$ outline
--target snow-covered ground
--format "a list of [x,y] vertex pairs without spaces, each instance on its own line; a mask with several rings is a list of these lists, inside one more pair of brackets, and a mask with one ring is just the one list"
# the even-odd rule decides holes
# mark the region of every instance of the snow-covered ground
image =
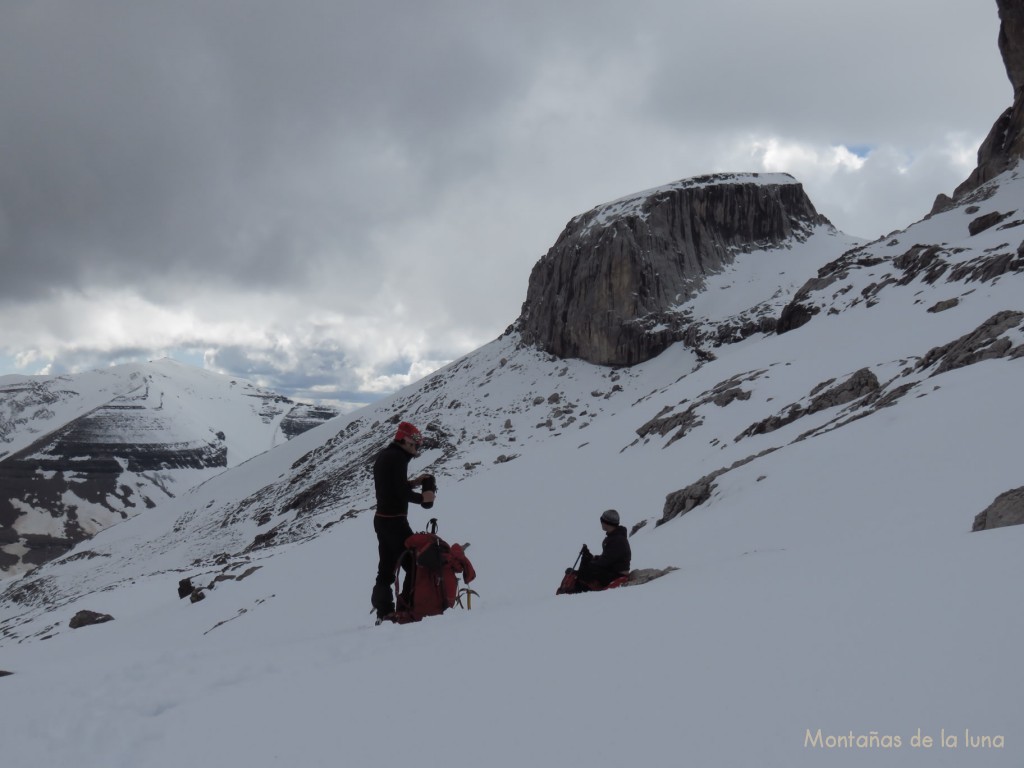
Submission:
[[[680,345],[643,365],[617,371],[546,357],[506,336],[387,400],[319,427],[214,479],[182,498],[109,529],[65,559],[20,580],[21,602],[0,601],[0,685],[0,755],[10,767],[93,765],[105,767],[415,765],[746,766],[1024,766],[1021,584],[1024,580],[1024,526],[971,533],[972,519],[1002,492],[1024,485],[1019,445],[1024,357],[990,359],[943,373],[917,365],[932,348],[954,341],[1002,310],[1024,311],[1022,271],[986,281],[890,284],[860,301],[893,267],[868,259],[818,299],[837,308],[784,335],[760,336],[714,350],[718,359],[702,365]],[[368,599],[377,561],[365,451],[388,442],[395,416],[408,417],[439,439],[409,470],[433,469],[439,476],[439,500],[431,511],[412,509],[414,529],[436,516],[446,540],[470,543],[479,600],[417,624],[373,626]],[[616,507],[628,527],[645,522],[631,538],[634,567],[679,568],[650,584],[595,594],[556,597],[554,590],[582,544],[600,546],[599,514]],[[917,243],[943,244],[961,260],[1019,247],[1024,226],[968,235],[968,222],[991,210],[1020,212],[1024,182],[1008,173],[995,194],[969,214],[957,208],[864,251],[890,260]],[[806,415],[779,429],[740,437],[747,429],[865,368],[876,374],[882,394],[904,392],[885,408],[852,402]],[[714,479],[709,499],[660,525],[667,495],[734,464]],[[796,287],[842,253],[824,248],[816,265],[808,252],[779,264],[779,285]],[[766,300],[763,281],[745,281],[742,262],[729,278],[730,301],[749,308]],[[345,484],[344,494],[310,513],[290,505],[301,491]],[[685,437],[642,427],[693,407],[696,418]],[[204,583],[228,575],[198,604],[176,598],[178,578]],[[111,614],[115,621],[71,631],[66,624],[81,608]],[[279,525],[280,546],[247,548],[246,543]],[[717,403],[707,395],[734,387],[746,395]],[[943,313],[926,310],[953,296],[961,301]],[[1004,334],[1014,346],[1023,343],[1019,323]]]

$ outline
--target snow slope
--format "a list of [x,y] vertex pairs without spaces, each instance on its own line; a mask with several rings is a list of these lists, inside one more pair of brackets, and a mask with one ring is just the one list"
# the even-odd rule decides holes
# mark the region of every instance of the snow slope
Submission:
[[[1015,766],[1024,764],[1021,584],[1024,526],[971,533],[972,519],[1000,493],[1023,484],[1019,448],[1022,324],[1010,324],[989,347],[1005,354],[942,371],[947,356],[929,353],[972,332],[1000,311],[1024,311],[1024,271],[950,280],[956,265],[1018,251],[1024,228],[1011,226],[970,234],[969,223],[996,209],[1020,221],[1024,181],[1015,171],[988,185],[989,195],[852,253],[826,289],[807,296],[821,311],[801,328],[717,348],[707,364],[679,345],[641,366],[615,371],[541,355],[510,333],[392,398],[305,433],[171,501],[159,515],[134,517],[10,586],[0,601],[0,689],[4,699],[0,753],[11,766],[352,765],[467,765],[930,766]],[[441,489],[433,511],[413,510],[414,528],[436,515],[448,541],[470,542],[480,596],[472,607],[406,626],[372,626],[368,600],[376,563],[368,460],[387,440],[398,417],[423,425],[432,446],[409,469],[436,471]],[[680,569],[649,584],[598,594],[555,597],[555,587],[582,543],[599,546],[598,514],[610,506],[632,527],[633,566]],[[931,283],[896,264],[916,244],[936,245],[953,265]],[[844,253],[823,246],[818,258],[777,259],[781,285],[798,286]],[[865,395],[817,411],[814,401],[864,369],[878,381]],[[764,302],[764,284],[744,280],[742,261],[730,279],[736,308]],[[673,517],[672,494],[705,478],[708,496]],[[213,587],[202,602],[179,601],[174,588],[184,575]],[[71,631],[67,622],[81,608],[110,613],[115,621]],[[959,302],[945,311],[927,311],[951,297]]]

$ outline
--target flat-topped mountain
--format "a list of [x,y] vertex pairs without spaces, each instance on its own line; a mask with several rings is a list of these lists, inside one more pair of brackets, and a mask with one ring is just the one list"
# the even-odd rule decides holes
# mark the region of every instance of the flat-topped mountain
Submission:
[[571,357],[602,365],[629,365],[651,359],[677,340],[685,339],[692,319],[681,310],[704,286],[707,276],[721,271],[741,253],[789,247],[807,240],[816,232],[836,232],[826,218],[819,214],[799,183],[787,174],[715,174],[680,181],[609,202],[571,219],[548,253],[534,267],[517,327],[526,341],[560,357]]

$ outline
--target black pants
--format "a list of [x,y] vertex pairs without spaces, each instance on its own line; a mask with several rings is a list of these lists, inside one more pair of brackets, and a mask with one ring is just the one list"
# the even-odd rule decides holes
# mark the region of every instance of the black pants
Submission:
[[580,580],[588,582],[595,582],[604,587],[620,575],[600,565],[594,563],[592,554],[590,557],[584,556],[578,572]]
[[[374,517],[374,528],[377,535],[379,559],[377,576],[371,599],[372,605],[378,612],[387,613],[395,609],[392,588],[395,576],[395,569],[401,556],[405,549],[405,540],[413,534],[406,516],[391,517],[378,517]],[[405,574],[408,580],[408,568]]]

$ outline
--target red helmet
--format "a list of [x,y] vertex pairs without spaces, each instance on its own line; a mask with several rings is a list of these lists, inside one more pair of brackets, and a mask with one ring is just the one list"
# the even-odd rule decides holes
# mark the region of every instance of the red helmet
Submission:
[[419,429],[412,424],[404,421],[399,424],[394,440],[398,443],[404,439],[409,439],[418,444],[422,441],[422,435]]

